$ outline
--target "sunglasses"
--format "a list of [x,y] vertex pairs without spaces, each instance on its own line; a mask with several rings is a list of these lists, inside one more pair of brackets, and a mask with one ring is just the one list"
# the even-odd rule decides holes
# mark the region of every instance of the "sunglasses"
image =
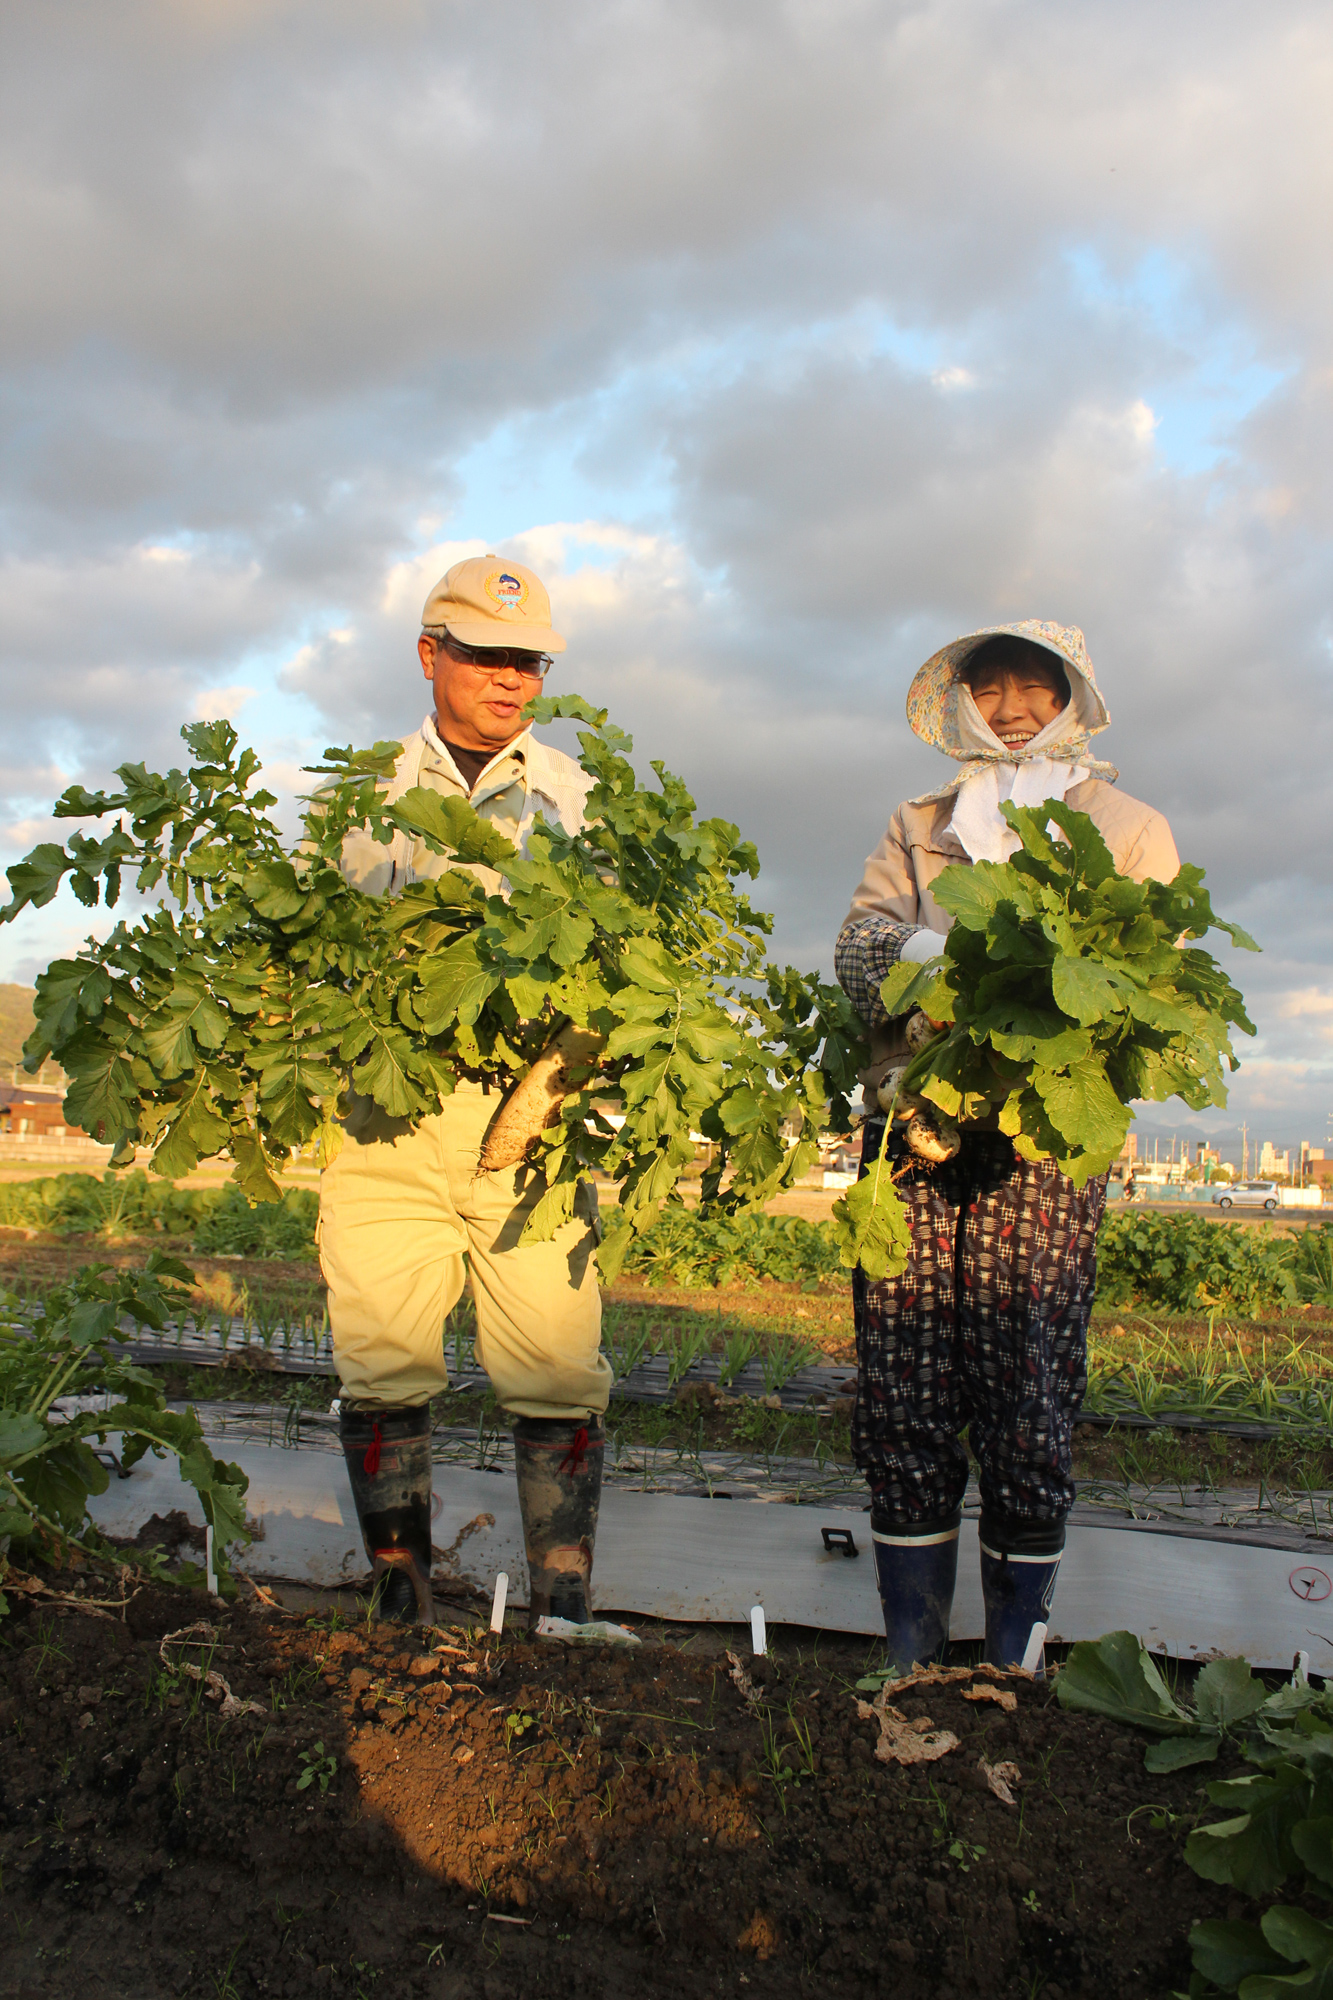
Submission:
[[441,643],[454,658],[484,673],[495,674],[513,669],[522,677],[543,680],[553,663],[553,655],[505,647],[472,647],[464,644],[450,635]]

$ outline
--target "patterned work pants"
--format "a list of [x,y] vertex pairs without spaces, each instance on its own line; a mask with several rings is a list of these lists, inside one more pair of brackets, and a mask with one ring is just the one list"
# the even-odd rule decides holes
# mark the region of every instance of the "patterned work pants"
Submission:
[[[1094,1178],[1080,1191],[1049,1162],[1028,1163],[997,1133],[972,1131],[955,1159],[934,1168],[893,1147],[895,1170],[909,1160],[896,1185],[911,1215],[913,1247],[909,1268],[897,1278],[871,1283],[858,1267],[853,1280],[859,1381],[851,1436],[856,1462],[867,1478],[877,1511],[903,1527],[946,1517],[962,1503],[969,1461],[959,1433],[969,1429],[985,1512],[1022,1523],[1059,1522],[1073,1505],[1071,1432],[1086,1388],[1086,1332],[1095,1288],[1096,1235],[1104,1207],[1106,1176]],[[876,1119],[865,1127],[862,1171],[877,1158],[884,1123]]]

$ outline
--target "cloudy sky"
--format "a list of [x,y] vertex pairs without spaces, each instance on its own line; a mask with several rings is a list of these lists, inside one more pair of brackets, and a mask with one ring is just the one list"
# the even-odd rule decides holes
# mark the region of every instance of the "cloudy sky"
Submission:
[[[1143,1133],[1210,1132],[1323,1142],[1333,1107],[1329,804],[1333,517],[1332,18],[1316,0],[902,0],[565,0],[561,7],[433,0],[4,1],[0,83],[2,864],[47,835],[46,808],[64,782],[101,783],[123,758],[172,761],[180,722],[229,713],[287,787],[324,744],[406,733],[425,711],[413,648],[424,591],[458,554],[497,549],[539,569],[570,645],[557,670],[757,841],[785,956],[830,967],[832,934],[890,810],[945,769],[906,729],[902,704],[912,669],[942,642],[979,624],[1037,615],[1083,626],[1115,719],[1098,746],[1207,872],[1217,905],[1257,934],[1264,958],[1231,957],[1260,1027],[1224,1115],[1144,1112]],[[88,927],[64,900],[0,932],[0,978],[26,981]]]

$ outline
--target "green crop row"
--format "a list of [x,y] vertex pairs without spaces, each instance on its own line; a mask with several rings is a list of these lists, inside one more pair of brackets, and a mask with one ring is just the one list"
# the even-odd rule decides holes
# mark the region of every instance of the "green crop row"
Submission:
[[1333,1305],[1333,1224],[1321,1223],[1290,1236],[1184,1216],[1149,1213],[1113,1214],[1105,1220],[1098,1242],[1098,1301],[1106,1305],[1132,1305],[1178,1313],[1222,1312],[1241,1317],[1258,1317],[1262,1312],[1297,1303]]
[[289,1188],[279,1203],[253,1204],[238,1187],[183,1188],[135,1169],[127,1173],[67,1174],[24,1182],[0,1183],[0,1227],[36,1229],[59,1236],[93,1235],[109,1239],[157,1235],[188,1239],[196,1254],[290,1259],[313,1258],[318,1196],[312,1189]]
[[[220,1571],[227,1545],[248,1539],[244,1504],[247,1477],[238,1466],[215,1459],[193,1409],[182,1412],[168,1408],[161,1385],[127,1359],[119,1345],[124,1319],[157,1333],[190,1307],[189,1270],[171,1255],[156,1250],[140,1272],[106,1274],[104,1267],[85,1266],[68,1286],[54,1287],[30,1321],[15,1312],[13,1299],[0,1299],[0,1533],[6,1546],[34,1541],[49,1556],[52,1544],[80,1543],[91,1528],[86,1501],[107,1489],[109,1477],[93,1446],[118,1433],[120,1464],[127,1470],[148,1452],[175,1454],[182,1481],[194,1486],[212,1533]],[[0,1617],[9,1609],[0,1593]]]
[[687,1288],[714,1287],[768,1281],[799,1284],[804,1290],[814,1290],[822,1279],[839,1273],[839,1252],[831,1226],[797,1218],[755,1214],[734,1217],[701,1217],[689,1210],[669,1208],[636,1244],[625,1260],[624,1271],[654,1285],[671,1285]]
[[[1223,1313],[1244,1319],[1300,1303],[1333,1306],[1333,1222],[1322,1222],[1290,1235],[1192,1217],[1143,1211],[1108,1215],[1099,1237],[1098,1298],[1101,1304],[1185,1314]],[[33,1228],[59,1235],[97,1235],[110,1238],[159,1234],[186,1240],[197,1254],[312,1259],[319,1198],[313,1189],[290,1188],[279,1203],[254,1204],[234,1184],[212,1189],[183,1188],[137,1170],[124,1174],[72,1174],[0,1185],[0,1226]],[[705,1217],[686,1209],[668,1209],[630,1249],[624,1271],[652,1285],[693,1289],[778,1282],[813,1290],[840,1271],[833,1225],[767,1214]]]

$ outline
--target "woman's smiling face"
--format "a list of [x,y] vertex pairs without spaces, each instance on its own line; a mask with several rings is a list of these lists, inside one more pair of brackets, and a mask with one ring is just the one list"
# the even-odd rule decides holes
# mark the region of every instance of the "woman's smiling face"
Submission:
[[1006,746],[1017,749],[1025,746],[1068,705],[1068,694],[1058,667],[1048,670],[1036,665],[1032,667],[983,669],[969,683],[972,699],[982,718]]

